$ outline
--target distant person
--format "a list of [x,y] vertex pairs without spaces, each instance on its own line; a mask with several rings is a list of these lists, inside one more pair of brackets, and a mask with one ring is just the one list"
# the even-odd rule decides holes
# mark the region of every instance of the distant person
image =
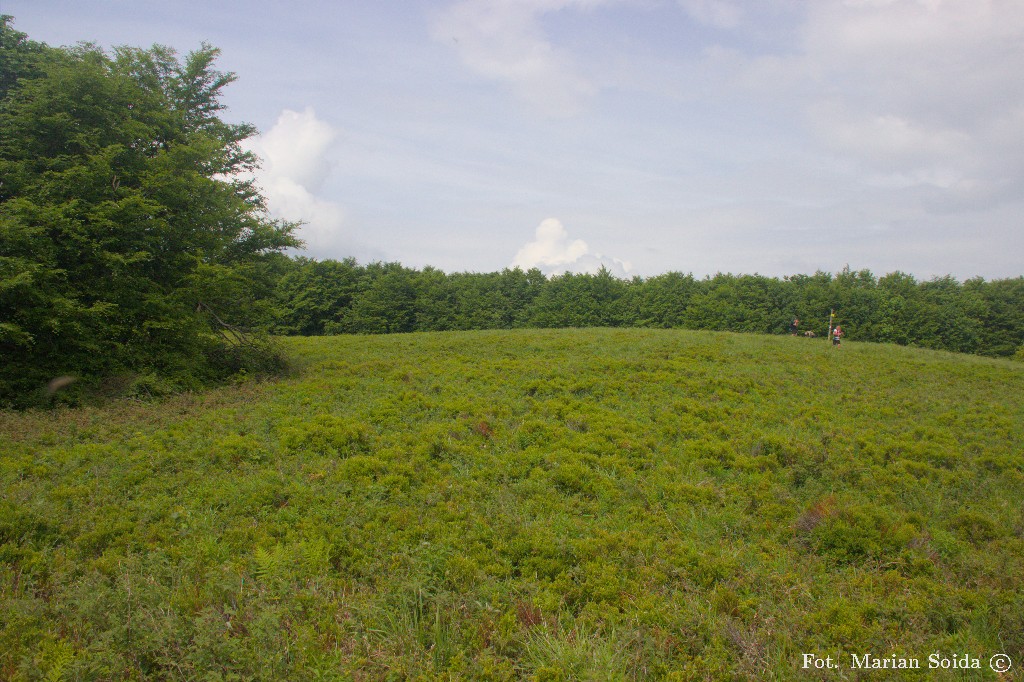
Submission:
[[798,332],[798,328],[800,323],[799,319],[795,317],[791,323],[789,328],[790,334],[796,336]]
[[841,346],[841,337],[845,334],[838,324],[833,331],[833,346],[837,347]]

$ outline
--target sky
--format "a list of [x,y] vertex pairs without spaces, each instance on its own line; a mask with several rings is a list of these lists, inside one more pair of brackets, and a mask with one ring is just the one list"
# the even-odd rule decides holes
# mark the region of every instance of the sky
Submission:
[[998,278],[1024,276],[1024,4],[1019,0],[397,0],[277,0],[0,0],[0,12],[15,16],[15,28],[53,46],[89,41],[103,46],[164,44],[184,55],[206,41],[223,50],[218,67],[239,77],[224,93],[227,120],[252,122],[262,132],[248,144],[264,159],[258,178],[275,217],[306,222],[299,231],[308,257],[389,261],[456,272],[538,267],[547,273],[596,271],[602,265],[620,277],[648,277],[673,270],[701,277],[721,272],[775,276],[869,269],[878,276],[899,270],[924,280],[939,276]]

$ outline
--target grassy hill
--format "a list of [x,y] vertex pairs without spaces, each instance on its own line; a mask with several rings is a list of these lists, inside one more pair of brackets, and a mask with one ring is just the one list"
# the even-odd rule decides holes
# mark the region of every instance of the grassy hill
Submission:
[[[0,679],[854,679],[850,654],[918,658],[924,670],[907,673],[909,679],[996,679],[988,660],[1003,651],[1024,667],[1024,364],[851,341],[836,351],[820,340],[700,332],[598,329],[329,337],[282,340],[297,369],[288,379],[151,402],[123,401],[96,408],[0,415]],[[935,652],[949,663],[977,658],[982,669],[927,669]],[[838,670],[803,669],[805,653],[832,658]]]

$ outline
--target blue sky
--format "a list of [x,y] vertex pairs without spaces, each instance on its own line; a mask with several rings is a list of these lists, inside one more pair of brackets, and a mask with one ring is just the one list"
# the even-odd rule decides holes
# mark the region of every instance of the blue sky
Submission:
[[703,276],[717,272],[781,275],[867,268],[880,275],[899,269],[924,279],[939,275],[1005,277],[1024,275],[1024,26],[1024,4],[1016,0],[761,0],[451,0],[395,2],[133,1],[0,0],[0,12],[15,15],[15,28],[54,46],[90,40],[105,46],[167,44],[184,54],[206,40],[224,51],[219,66],[240,76],[226,92],[227,118],[255,123],[262,133],[251,145],[265,160],[259,179],[276,216],[307,221],[301,232],[311,257],[386,260],[453,271],[494,271],[511,265],[591,272],[603,264],[620,276],[648,276],[672,270]]

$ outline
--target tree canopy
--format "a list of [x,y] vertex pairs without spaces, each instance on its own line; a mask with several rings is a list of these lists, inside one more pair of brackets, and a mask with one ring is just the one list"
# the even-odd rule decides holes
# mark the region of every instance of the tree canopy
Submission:
[[249,299],[275,256],[297,244],[295,225],[270,219],[250,175],[258,160],[240,144],[256,131],[251,125],[224,122],[221,93],[236,77],[214,68],[220,51],[206,43],[180,60],[173,49],[158,45],[148,49],[121,47],[110,54],[92,44],[57,49],[30,40],[12,27],[12,17],[4,16],[0,25],[0,352],[0,403],[31,403],[33,392],[57,376],[96,377],[124,371],[157,373],[175,381],[200,382],[238,367],[237,354],[213,333],[219,325],[244,324],[254,302]]
[[834,309],[849,339],[891,343],[994,356],[1024,355],[1024,278],[987,281],[977,278],[962,283],[949,276],[920,281],[901,271],[878,277],[866,270],[772,278],[760,275],[719,274],[701,279],[675,271],[648,278],[617,279],[604,269],[594,274],[567,273],[546,278],[539,270],[507,269],[497,273],[445,273],[429,267],[419,270],[394,263],[358,264],[354,259],[323,261],[299,258],[282,263],[270,322],[275,332],[287,334],[375,333],[528,327],[668,327],[771,334],[785,334],[795,316],[802,321],[798,331],[824,336],[828,330],[829,312]]

